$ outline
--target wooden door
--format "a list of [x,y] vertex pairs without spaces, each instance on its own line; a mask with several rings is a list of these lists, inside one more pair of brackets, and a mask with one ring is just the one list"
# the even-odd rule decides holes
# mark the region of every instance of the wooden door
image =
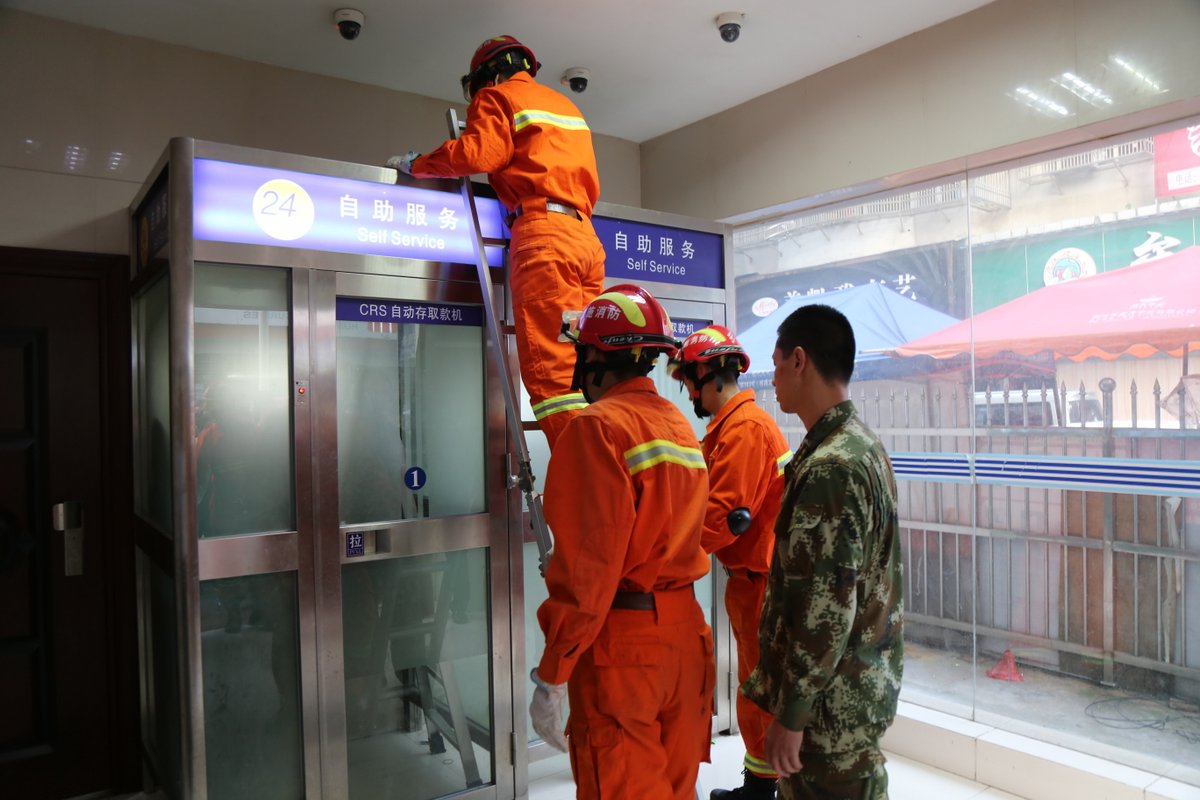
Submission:
[[[136,728],[130,729],[136,706],[132,608],[132,548],[126,527],[112,522],[126,505],[130,479],[113,455],[128,448],[111,440],[122,428],[112,397],[125,395],[112,381],[128,380],[128,356],[110,369],[117,347],[112,338],[112,284],[118,261],[86,256],[50,258],[32,251],[0,251],[0,710],[0,793],[13,797],[64,798],[129,784],[136,759]],[[58,528],[52,508],[62,503]]]

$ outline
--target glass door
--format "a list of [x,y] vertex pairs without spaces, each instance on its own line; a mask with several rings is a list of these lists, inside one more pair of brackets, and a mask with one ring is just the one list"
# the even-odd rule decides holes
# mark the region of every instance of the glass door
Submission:
[[495,375],[487,363],[479,289],[471,284],[315,271],[310,276],[314,317],[314,455],[319,556],[317,612],[321,682],[326,715],[321,736],[332,781],[345,780],[345,798],[428,800],[453,794],[462,797],[512,797],[507,499],[502,468],[504,448],[503,408]]

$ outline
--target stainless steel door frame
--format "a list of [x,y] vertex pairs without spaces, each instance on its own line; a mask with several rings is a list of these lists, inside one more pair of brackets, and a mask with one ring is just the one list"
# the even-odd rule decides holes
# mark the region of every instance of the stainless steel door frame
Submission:
[[[512,685],[508,519],[509,503],[506,481],[504,407],[499,401],[500,379],[485,358],[480,366],[485,370],[485,488],[488,510],[483,514],[405,521],[390,525],[339,525],[338,500],[336,301],[338,296],[477,304],[480,299],[478,286],[469,283],[309,269],[311,320],[313,431],[312,463],[314,513],[318,534],[315,538],[316,584],[315,601],[317,669],[322,712],[317,741],[323,755],[322,798],[348,798],[347,713],[346,709],[341,570],[344,563],[344,537],[348,531],[382,531],[390,538],[389,552],[372,558],[384,559],[481,547],[488,549],[493,751],[493,784],[459,793],[455,797],[507,799],[514,797]],[[389,535],[421,526],[421,537]]]

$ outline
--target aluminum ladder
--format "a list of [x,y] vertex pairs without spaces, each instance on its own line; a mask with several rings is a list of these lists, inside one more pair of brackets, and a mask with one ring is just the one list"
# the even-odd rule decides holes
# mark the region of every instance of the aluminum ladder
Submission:
[[[461,192],[465,206],[470,212],[472,225],[471,238],[482,295],[492,363],[501,377],[510,437],[516,451],[517,473],[509,477],[509,487],[517,487],[523,492],[539,553],[539,569],[544,576],[551,546],[550,534],[544,518],[540,496],[533,490],[535,481],[516,394],[516,385],[504,355],[501,321],[495,306],[494,287],[487,261],[485,245],[504,246],[507,242],[502,239],[484,239],[473,188],[469,175],[461,177]],[[459,120],[454,107],[447,110],[447,121],[451,138],[456,140],[466,124]]]

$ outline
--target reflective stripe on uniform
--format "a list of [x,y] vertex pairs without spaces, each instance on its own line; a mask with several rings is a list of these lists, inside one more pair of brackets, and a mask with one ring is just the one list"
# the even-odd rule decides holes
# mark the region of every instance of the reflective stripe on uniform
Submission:
[[582,392],[576,392],[549,398],[532,406],[535,418],[540,421],[546,417],[561,412],[586,408],[588,404]]
[[561,128],[567,130],[585,131],[589,130],[588,125],[582,117],[556,114],[546,111],[530,109],[518,112],[513,116],[514,131],[519,131],[532,124],[538,124]]
[[778,475],[784,474],[786,466],[790,461],[793,455],[793,451],[789,450],[787,452],[777,458]]
[[778,777],[776,773],[766,761],[754,757],[747,752],[744,757],[743,764],[745,769],[759,777],[768,778],[774,778]]
[[661,463],[672,463],[689,468],[698,469],[707,469],[703,456],[700,450],[683,446],[667,440],[655,439],[625,451],[624,456],[631,475]]

